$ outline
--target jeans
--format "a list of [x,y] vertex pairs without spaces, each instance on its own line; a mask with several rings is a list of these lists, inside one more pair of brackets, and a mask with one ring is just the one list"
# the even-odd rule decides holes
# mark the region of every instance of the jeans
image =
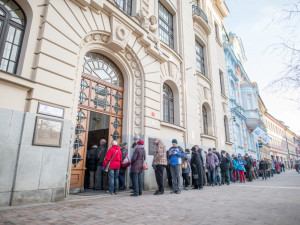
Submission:
[[217,166],[215,170],[217,171],[214,173],[218,173],[218,175],[216,174],[215,184],[219,183],[220,185],[221,183],[221,177],[220,166]]
[[98,190],[103,190],[105,186],[106,180],[105,181],[106,177],[105,173],[102,169],[102,166],[97,166],[97,168],[95,176],[95,189]]
[[208,183],[212,185],[214,185],[216,180],[216,168],[215,168],[212,170],[208,169]]
[[95,171],[89,171],[90,176],[89,177],[89,188],[92,189],[94,188],[94,183],[95,175]]
[[124,174],[119,173],[119,177],[118,175],[119,178],[121,187],[125,187],[125,183]]
[[182,168],[181,164],[179,164],[174,166],[170,165],[170,169],[172,178],[172,185],[173,183],[172,187],[174,192],[181,191],[182,189],[183,182],[182,175]]
[[298,166],[297,171],[299,175],[300,173],[300,168]]
[[163,177],[163,173],[164,173],[165,166],[161,165],[156,165],[155,172],[156,181],[158,186],[158,191],[162,193],[164,193]]
[[110,169],[108,170],[109,184],[109,192],[112,193],[117,193],[119,190],[119,179],[118,177],[119,173],[119,169]]
[[267,179],[266,172],[266,170],[261,170],[262,176],[263,181],[265,179]]
[[132,179],[133,177],[132,182],[133,180],[134,194],[137,195],[142,195],[142,187],[143,189],[142,180],[142,173],[132,173]]
[[225,169],[227,170],[223,170],[221,171],[222,179],[222,183],[223,185],[226,181],[227,184],[230,184],[230,179],[229,181],[230,178],[229,173],[229,169]]
[[233,177],[233,169],[229,169],[230,181],[233,182],[234,182]]

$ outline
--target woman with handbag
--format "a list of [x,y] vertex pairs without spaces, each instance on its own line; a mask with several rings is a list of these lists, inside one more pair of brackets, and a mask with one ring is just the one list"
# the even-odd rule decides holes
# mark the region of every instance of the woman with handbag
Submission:
[[108,151],[105,157],[105,161],[103,163],[104,170],[107,171],[108,169],[109,185],[109,190],[106,192],[112,195],[113,194],[117,194],[119,190],[119,172],[122,160],[122,154],[117,142],[114,139],[111,144],[112,146]]
[[125,186],[125,181],[124,177],[126,172],[127,167],[130,166],[130,162],[128,157],[127,144],[128,143],[121,143],[120,145],[122,156],[122,161],[119,173],[120,187],[121,190],[125,190],[126,184]]
[[143,165],[146,158],[144,147],[144,142],[141,140],[140,139],[137,143],[134,154],[131,161],[131,169],[134,192],[131,196],[137,196],[142,195],[142,190],[143,186],[142,177]]

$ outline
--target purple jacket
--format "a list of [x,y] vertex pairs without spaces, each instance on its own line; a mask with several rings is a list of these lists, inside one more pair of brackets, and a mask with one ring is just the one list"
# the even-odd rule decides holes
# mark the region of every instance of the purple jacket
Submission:
[[212,153],[213,154],[207,154],[206,159],[206,165],[207,169],[213,170],[219,163],[219,162],[218,158],[216,154]]

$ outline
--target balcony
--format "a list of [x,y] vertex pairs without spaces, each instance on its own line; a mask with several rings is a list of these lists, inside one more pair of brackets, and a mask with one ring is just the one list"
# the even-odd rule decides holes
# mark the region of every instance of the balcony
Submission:
[[262,118],[258,109],[253,110],[249,110],[245,109],[244,114],[244,115],[246,118],[246,122],[248,127],[249,127],[253,130],[257,127],[261,125],[262,124],[263,124]]
[[193,17],[194,21],[198,22],[203,29],[204,29],[207,34],[207,35],[211,34],[211,29],[208,23],[208,19],[207,16],[201,8],[196,6],[197,5],[193,5],[192,7]]
[[229,13],[229,10],[225,2],[225,0],[215,0],[215,4],[221,13],[223,17],[227,17]]

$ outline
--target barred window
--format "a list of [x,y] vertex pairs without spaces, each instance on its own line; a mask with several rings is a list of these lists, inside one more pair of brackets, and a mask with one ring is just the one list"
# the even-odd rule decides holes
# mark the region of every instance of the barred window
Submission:
[[196,41],[196,61],[197,71],[206,76],[208,76],[205,73],[205,65],[204,50],[203,46]]
[[115,0],[115,1],[119,8],[127,14],[130,15],[132,14],[132,0]]
[[26,24],[26,20],[25,15],[21,8],[15,1],[11,0],[0,0],[0,60],[1,64],[0,65],[0,69],[7,72],[15,74],[19,58],[20,52],[22,45],[23,36]]
[[163,120],[166,122],[175,124],[174,123],[174,100],[173,93],[170,87],[166,84],[164,84],[163,87]]
[[205,107],[206,106],[202,106],[202,110],[203,122],[203,133],[206,135],[208,135],[208,116],[207,111]]
[[173,31],[174,33],[173,22],[173,15],[159,2],[158,10],[159,26],[159,34],[160,40],[167,44],[169,46],[174,49],[174,38]]
[[225,135],[225,139],[228,143],[230,140],[229,129],[228,120],[226,116],[224,116],[224,123]]

